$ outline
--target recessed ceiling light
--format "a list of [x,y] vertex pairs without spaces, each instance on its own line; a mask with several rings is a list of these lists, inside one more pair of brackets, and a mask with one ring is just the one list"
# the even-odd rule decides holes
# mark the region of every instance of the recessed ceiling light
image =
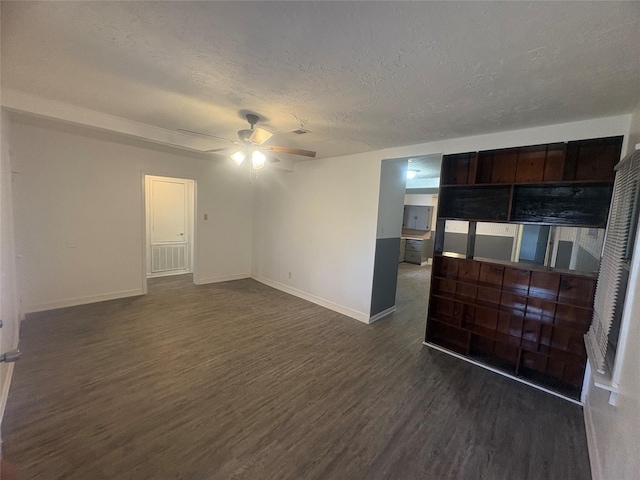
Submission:
[[408,179],[412,179],[416,176],[419,171],[417,170],[407,170],[406,178]]

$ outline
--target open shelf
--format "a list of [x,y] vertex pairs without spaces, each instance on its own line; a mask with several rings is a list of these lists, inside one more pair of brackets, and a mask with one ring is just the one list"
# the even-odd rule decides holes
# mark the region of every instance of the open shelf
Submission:
[[609,205],[614,177],[614,165],[619,161],[623,136],[553,144],[449,155],[444,155],[441,174],[439,218],[478,221],[533,223],[548,225],[566,225],[601,228],[606,225]]

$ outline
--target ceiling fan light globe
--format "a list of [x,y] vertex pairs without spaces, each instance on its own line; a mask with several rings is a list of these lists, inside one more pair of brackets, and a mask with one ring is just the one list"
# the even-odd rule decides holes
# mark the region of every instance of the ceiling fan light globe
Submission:
[[252,167],[257,170],[263,168],[266,162],[266,156],[261,152],[256,150],[252,154]]
[[246,158],[244,153],[240,150],[239,150],[230,155],[231,158],[237,166],[240,166]]

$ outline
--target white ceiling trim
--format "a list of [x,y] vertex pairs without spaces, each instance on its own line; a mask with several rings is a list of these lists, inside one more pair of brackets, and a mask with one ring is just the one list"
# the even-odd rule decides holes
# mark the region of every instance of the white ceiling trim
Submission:
[[[185,134],[91,110],[36,96],[10,89],[3,89],[0,100],[0,104],[4,110],[81,126],[112,133],[157,144],[208,155],[207,150],[232,146],[228,142],[211,140],[193,135]],[[277,169],[287,171],[293,171],[294,161],[282,158],[278,163],[270,164]],[[227,157],[222,154],[217,156]]]
[[[548,143],[560,142],[610,136],[624,135],[623,151],[626,151],[632,115],[627,114],[601,118],[472,136],[442,140],[335,157],[329,158],[344,158],[375,154],[378,159],[390,159],[438,154],[447,154]],[[9,89],[3,88],[0,103],[3,109],[97,129],[177,148],[201,153],[209,149],[227,146],[221,143],[180,133],[67,104]],[[295,162],[282,158],[280,163],[271,164],[279,170],[294,171]]]
[[79,107],[13,90],[3,89],[0,101],[3,108],[9,110],[41,117],[108,131],[140,139],[191,151],[203,153],[207,150],[228,146],[217,142],[168,130],[150,125]]

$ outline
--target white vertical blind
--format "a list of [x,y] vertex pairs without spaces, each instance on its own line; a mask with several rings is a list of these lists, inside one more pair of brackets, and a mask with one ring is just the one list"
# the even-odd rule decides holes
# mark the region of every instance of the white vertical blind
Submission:
[[605,361],[608,345],[608,338],[613,320],[623,307],[626,277],[624,273],[625,265],[631,254],[631,238],[635,230],[638,214],[638,201],[640,173],[640,152],[636,151],[635,154],[629,155],[618,164],[614,186],[613,195],[598,277],[594,302],[594,312],[591,326],[585,338],[590,355],[600,373],[606,373]]

